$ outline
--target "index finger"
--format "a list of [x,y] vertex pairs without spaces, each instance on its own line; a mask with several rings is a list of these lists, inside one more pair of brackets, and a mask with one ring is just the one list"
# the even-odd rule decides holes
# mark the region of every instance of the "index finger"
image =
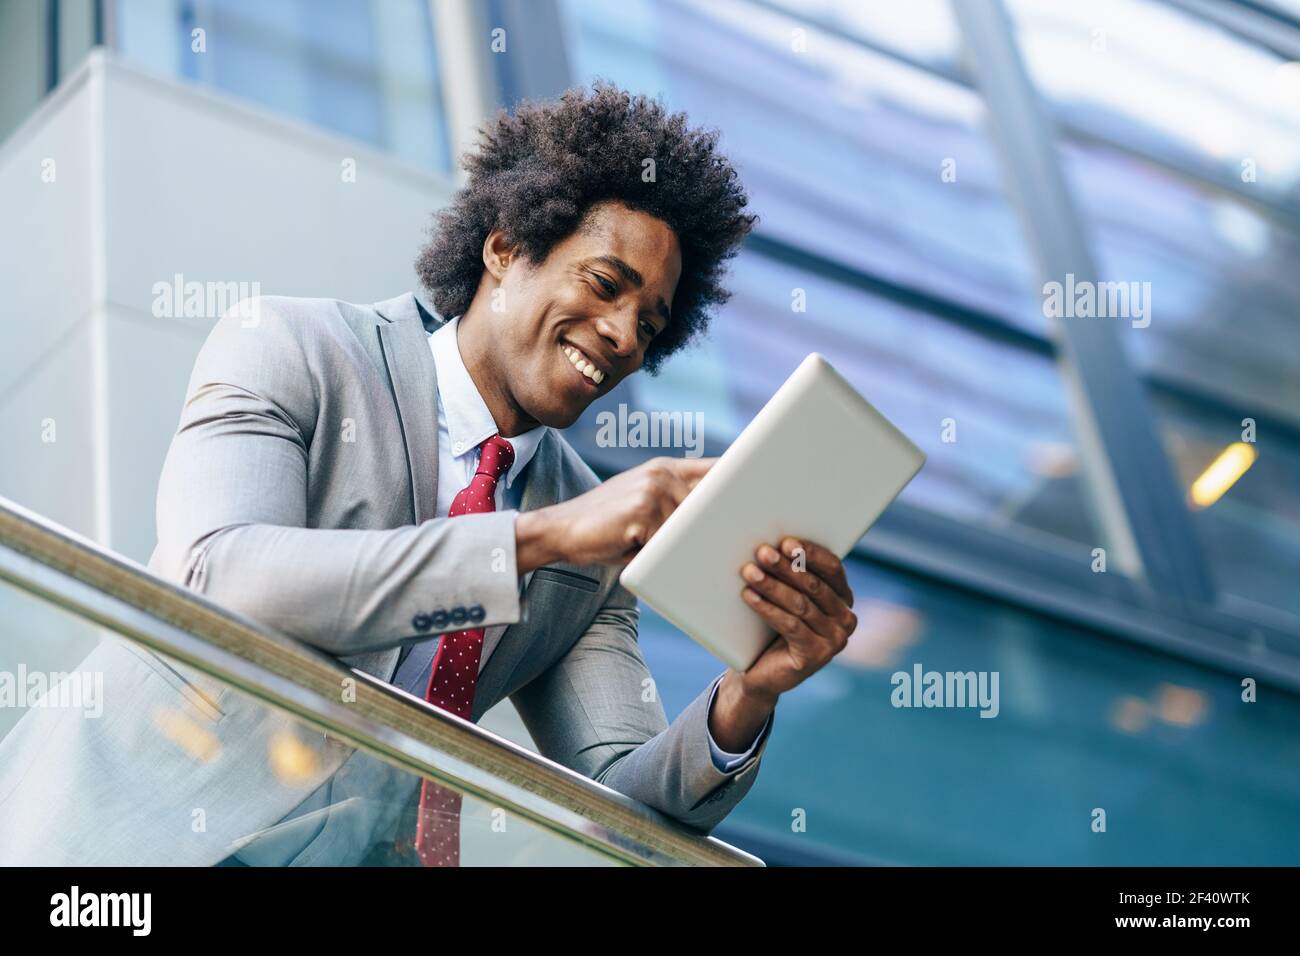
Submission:
[[803,549],[807,562],[808,568],[824,581],[847,603],[851,603],[853,599],[852,592],[848,585],[842,562],[835,554],[819,544],[786,536],[781,543],[782,551],[786,551],[791,545]]
[[694,488],[703,477],[718,460],[717,456],[708,458],[670,458],[674,472],[686,483],[688,488]]

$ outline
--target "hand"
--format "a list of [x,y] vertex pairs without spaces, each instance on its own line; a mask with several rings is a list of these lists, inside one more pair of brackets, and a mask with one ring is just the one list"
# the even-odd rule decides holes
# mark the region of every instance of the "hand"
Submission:
[[858,622],[852,608],[854,599],[840,559],[820,545],[787,537],[780,542],[780,551],[766,543],[755,550],[755,562],[745,562],[740,573],[746,584],[741,593],[746,602],[778,635],[751,667],[739,676],[745,695],[771,700],[794,687],[824,666],[845,647]]
[[658,457],[613,477],[582,495],[543,509],[520,513],[516,521],[517,569],[520,575],[558,559],[576,564],[627,564],[718,459]]

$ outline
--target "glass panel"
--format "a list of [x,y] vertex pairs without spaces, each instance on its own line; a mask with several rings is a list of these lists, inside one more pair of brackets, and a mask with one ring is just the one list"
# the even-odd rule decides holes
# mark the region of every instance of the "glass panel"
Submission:
[[1223,192],[1206,188],[1106,147],[1068,143],[1065,148],[1066,165],[1105,280],[1150,283],[1150,324],[1144,328],[1123,321],[1119,327],[1130,354],[1143,370],[1239,404],[1245,415],[1254,407],[1300,422],[1300,274],[1294,266],[1300,259],[1300,236]]
[[[1190,505],[1205,554],[1223,591],[1300,614],[1300,593],[1294,585],[1300,573],[1300,449],[1294,437],[1300,429],[1300,290],[1300,234],[1227,193],[1208,187],[1105,146],[1068,141],[1062,149],[1104,280],[1148,284],[1148,326],[1121,321],[1117,328],[1128,354],[1143,375],[1168,387],[1153,390],[1166,447]],[[1244,475],[1215,477],[1210,467],[1222,453],[1249,456]],[[1209,504],[1196,504],[1189,491],[1202,475],[1222,486]],[[1244,419],[1257,419],[1256,441],[1229,451],[1242,438]]]
[[253,0],[160,0],[148,3],[115,4],[117,46],[128,59],[159,70],[203,82],[278,111],[387,149],[416,164],[449,171],[450,156],[441,101],[429,0],[283,0],[272,4]]
[[77,70],[95,43],[95,0],[48,0],[41,2],[26,0],[0,0],[0,40],[4,41],[0,60],[0,142],[6,139],[39,104],[55,83],[59,83]]
[[[409,849],[421,780],[174,661],[165,660],[5,583],[0,585],[0,865],[420,865]],[[614,865],[611,859],[482,799],[465,797],[460,812],[460,865]]]
[[771,5],[784,10],[798,19],[818,24],[883,47],[930,66],[954,70],[959,68],[961,49],[958,27],[947,0],[909,0],[905,16],[900,16],[898,8],[886,3],[865,3],[860,0],[771,0]]
[[[763,234],[871,274],[999,315],[1012,323],[1041,330],[1046,323],[1032,293],[1032,270],[1016,219],[999,184],[996,161],[982,128],[984,105],[972,91],[764,5],[739,0],[624,2],[615,17],[599,0],[566,0],[560,5],[570,34],[568,44],[577,82],[605,76],[636,92],[663,96],[670,108],[686,110],[694,123],[721,128],[723,147],[739,166]],[[794,29],[806,29],[806,50],[794,50]]]
[[[845,858],[905,865],[1291,865],[1300,864],[1300,829],[1294,824],[1300,786],[1294,727],[1300,724],[1300,699],[1279,689],[1260,687],[1256,703],[1242,701],[1241,674],[1220,673],[973,595],[854,560],[848,569],[860,627],[833,663],[781,699],[760,773],[752,790],[715,833],[740,848],[761,845],[768,865]],[[681,707],[720,667],[716,660],[650,611],[643,608],[640,641],[668,708]],[[913,674],[916,665],[945,673],[985,672],[989,702],[997,673],[997,717],[980,718],[993,707],[894,707],[895,673]],[[1106,833],[1093,833],[1094,810],[1106,811]],[[791,832],[796,810],[802,810],[806,831]]]
[[1050,0],[1011,0],[1009,7],[1016,21],[1025,59],[1032,76],[1059,111],[1072,124],[1137,151],[1237,181],[1251,167],[1250,191],[1280,200],[1292,196],[1300,176],[1300,70],[1269,49],[1177,9],[1175,5],[1151,0],[1094,0],[1088,3],[1061,3]]
[[1268,425],[1257,425],[1251,442],[1243,442],[1242,416],[1191,405],[1165,394],[1156,395],[1156,407],[1166,446],[1187,499],[1207,557],[1211,562],[1220,588],[1234,595],[1300,615],[1300,473],[1300,442]]

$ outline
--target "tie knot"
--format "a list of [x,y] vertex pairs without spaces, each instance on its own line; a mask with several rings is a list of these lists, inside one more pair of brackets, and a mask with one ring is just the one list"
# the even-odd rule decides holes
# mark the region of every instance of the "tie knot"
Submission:
[[508,471],[514,462],[514,450],[509,441],[497,435],[493,435],[480,444],[480,457],[476,474],[489,476],[495,480]]

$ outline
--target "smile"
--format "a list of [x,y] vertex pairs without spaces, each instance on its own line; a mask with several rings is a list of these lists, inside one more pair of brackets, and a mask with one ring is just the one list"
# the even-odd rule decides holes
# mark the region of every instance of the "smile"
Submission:
[[566,343],[561,343],[561,349],[570,362],[585,378],[597,385],[601,384],[607,375],[595,366],[585,354],[578,349]]

